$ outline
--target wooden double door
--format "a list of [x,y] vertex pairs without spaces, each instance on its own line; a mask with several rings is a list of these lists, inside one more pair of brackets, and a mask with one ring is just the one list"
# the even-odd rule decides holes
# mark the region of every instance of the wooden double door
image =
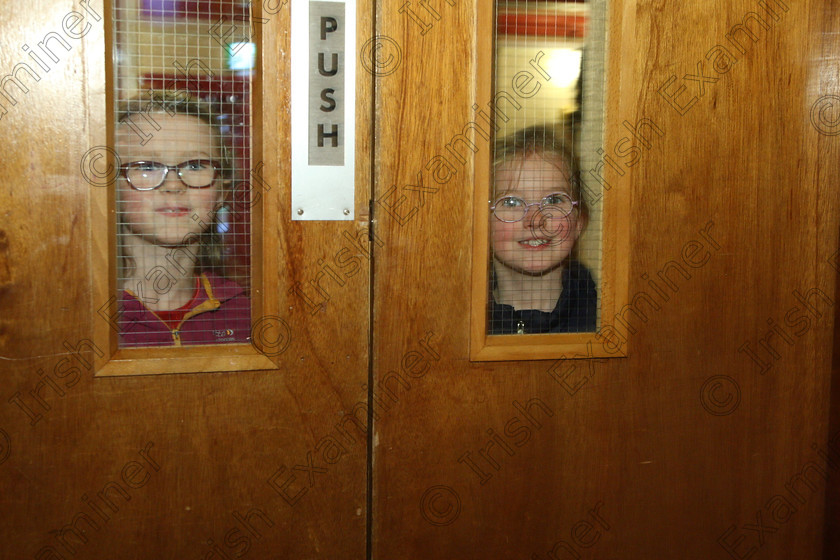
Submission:
[[[836,3],[807,0],[797,3],[612,1],[609,54],[622,57],[608,77],[606,145],[624,135],[622,123],[648,117],[662,130],[617,186],[631,197],[626,222],[631,238],[628,297],[647,289],[649,279],[713,222],[713,255],[633,334],[628,358],[471,363],[469,345],[474,165],[468,160],[447,184],[416,188],[418,172],[475,116],[476,62],[477,14],[493,8],[485,1],[358,2],[359,57],[369,37],[379,36],[373,75],[360,70],[357,82],[357,214],[354,222],[302,222],[283,217],[273,235],[277,274],[290,341],[276,370],[100,378],[92,373],[92,328],[89,188],[78,172],[91,128],[105,124],[103,109],[90,104],[104,32],[96,26],[84,40],[70,39],[38,82],[25,77],[26,93],[6,78],[0,88],[17,98],[3,100],[2,219],[0,223],[0,388],[0,557],[12,559],[110,558],[297,559],[545,558],[816,559],[837,557],[839,438],[831,371],[838,262],[838,17]],[[264,72],[255,111],[262,119],[263,151],[288,162],[288,5],[263,28]],[[84,7],[69,0],[37,0],[5,6],[1,16],[0,74],[13,73],[35,41],[62,30],[65,14]],[[288,200],[289,169],[269,164],[281,200]],[[740,52],[728,39],[734,26],[746,23],[749,37]]]

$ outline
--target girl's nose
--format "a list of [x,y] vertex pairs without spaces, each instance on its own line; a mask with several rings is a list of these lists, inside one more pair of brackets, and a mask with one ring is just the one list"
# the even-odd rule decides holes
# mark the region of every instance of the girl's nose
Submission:
[[533,207],[522,221],[529,230],[539,237],[550,238],[565,238],[568,234],[570,230],[568,219],[560,215],[557,210],[553,210],[549,208],[542,210],[537,207]]
[[535,204],[527,206],[526,211],[524,216],[520,222],[525,228],[530,229],[532,228],[534,223],[539,221],[541,218],[541,211],[539,205]]
[[178,170],[173,168],[169,168],[160,189],[164,191],[171,192],[183,190],[185,187],[178,174]]

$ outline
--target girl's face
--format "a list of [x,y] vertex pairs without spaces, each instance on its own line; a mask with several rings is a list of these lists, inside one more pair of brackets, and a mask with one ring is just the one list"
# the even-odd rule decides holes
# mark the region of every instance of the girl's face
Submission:
[[[168,246],[182,244],[186,235],[204,232],[212,221],[214,208],[221,200],[221,191],[218,178],[207,188],[189,188],[180,180],[176,171],[171,169],[162,184],[155,190],[139,191],[132,188],[125,178],[121,177],[118,182],[118,199],[120,203],[120,221],[132,233],[153,244]],[[212,127],[197,117],[180,114],[170,115],[163,112],[149,114],[160,126],[160,131],[147,126],[146,119],[135,114],[132,121],[153,136],[143,145],[141,137],[126,124],[118,125],[116,135],[116,148],[122,164],[139,161],[157,162],[172,166],[189,160],[200,159],[220,160],[221,156]]]
[[[538,206],[530,206],[524,218],[516,222],[502,222],[490,213],[492,246],[495,259],[502,264],[518,272],[536,276],[557,268],[570,254],[580,234],[583,224],[576,210],[564,218],[555,210],[540,211]],[[497,168],[495,175],[497,199],[506,196],[518,197],[529,204],[538,203],[549,194],[561,192],[571,195],[571,187],[564,173],[566,166],[559,155],[536,153],[502,162]]]

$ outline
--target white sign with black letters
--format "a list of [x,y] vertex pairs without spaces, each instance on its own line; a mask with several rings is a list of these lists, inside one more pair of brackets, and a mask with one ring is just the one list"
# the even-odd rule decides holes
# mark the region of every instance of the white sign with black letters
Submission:
[[355,84],[356,0],[312,0],[291,3],[292,32],[291,42],[292,56],[291,113],[292,135],[292,201],[291,214],[293,220],[354,220],[355,170]]

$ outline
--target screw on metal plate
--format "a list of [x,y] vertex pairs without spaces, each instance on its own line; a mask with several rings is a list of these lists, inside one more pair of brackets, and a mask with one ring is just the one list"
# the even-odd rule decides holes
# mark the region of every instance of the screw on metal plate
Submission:
[[348,215],[350,214],[350,210],[345,208],[343,211],[344,215]]
[[298,216],[299,215],[303,215],[304,214],[304,210],[301,208],[300,207],[297,211]]

